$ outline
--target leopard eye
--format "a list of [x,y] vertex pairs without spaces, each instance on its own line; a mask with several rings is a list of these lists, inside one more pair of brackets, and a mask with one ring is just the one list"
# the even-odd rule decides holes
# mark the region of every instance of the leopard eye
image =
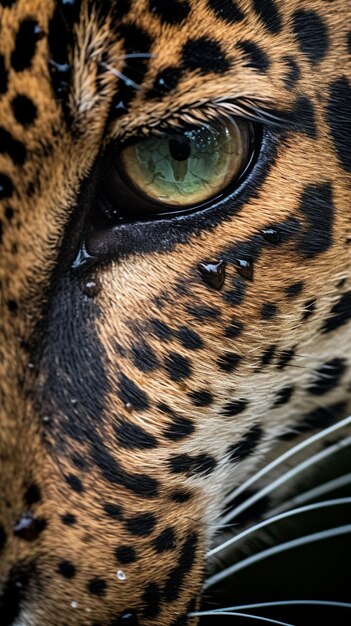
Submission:
[[221,120],[176,130],[156,134],[134,141],[112,156],[99,193],[100,209],[105,218],[115,221],[122,220],[131,220],[137,216],[146,219],[156,215],[169,214],[177,214],[202,205],[222,195],[239,180],[252,159],[255,135],[253,124],[240,118],[226,118]]

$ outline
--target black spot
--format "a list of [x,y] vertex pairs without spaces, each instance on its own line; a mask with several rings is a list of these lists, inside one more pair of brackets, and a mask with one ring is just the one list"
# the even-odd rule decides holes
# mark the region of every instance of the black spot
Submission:
[[59,563],[56,571],[65,578],[70,579],[74,578],[74,577],[76,573],[76,568],[70,561],[66,560],[64,560]]
[[131,535],[142,537],[150,535],[154,529],[156,524],[156,520],[155,516],[149,513],[143,513],[130,518],[126,523],[127,529]]
[[0,54],[0,94],[5,93],[6,93],[8,85],[8,73],[6,69],[5,64],[4,56]]
[[257,13],[267,29],[273,34],[276,34],[280,32],[282,28],[282,20],[275,0],[254,0],[254,8]]
[[6,304],[9,311],[9,312],[13,315],[17,314],[18,310],[18,305],[16,301],[14,300],[8,300]]
[[349,112],[351,104],[351,90],[350,85],[346,77],[342,77],[337,80],[330,86],[329,93],[329,98],[326,117],[333,140],[335,149],[339,158],[340,162],[346,171],[351,171],[351,128]]
[[248,401],[246,400],[236,400],[238,401],[234,401],[230,402],[223,406],[221,413],[226,416],[231,417],[235,416],[241,413],[246,409],[248,405]]
[[[144,58],[133,57],[127,58],[125,64],[121,70],[121,72],[136,84],[141,85],[148,70],[149,60],[148,56],[152,45],[152,40],[148,33],[141,28],[132,23],[123,24],[121,25],[119,20],[116,20],[116,36],[121,39],[124,45],[124,51],[126,55],[132,55],[138,53],[146,55]],[[136,93],[136,89],[133,85],[121,80],[111,106],[111,114],[114,118],[118,118],[126,112]]]
[[153,13],[157,14],[160,18],[161,22],[169,24],[179,24],[185,20],[188,16],[190,11],[190,5],[188,0],[167,0],[166,2],[163,0],[149,0],[149,10]]
[[287,73],[284,80],[285,84],[289,89],[293,89],[298,81],[300,77],[300,69],[294,58],[285,55],[282,59],[286,65],[288,69]]
[[264,303],[261,308],[260,315],[262,320],[269,320],[276,316],[277,312],[277,308],[275,304],[268,302],[269,303]]
[[193,391],[188,394],[188,395],[191,400],[193,405],[199,407],[203,407],[210,406],[213,402],[213,395],[209,392],[205,390],[199,390],[197,391]]
[[114,429],[120,446],[124,448],[132,450],[135,449],[152,449],[158,446],[158,443],[156,438],[139,425],[126,421],[114,426]]
[[305,96],[300,96],[297,100],[292,111],[293,117],[294,126],[297,131],[305,134],[309,137],[313,139],[317,138],[317,127],[315,119],[314,110],[313,106],[310,100]]
[[109,517],[115,520],[120,521],[123,519],[123,510],[121,506],[111,503],[105,503],[103,506],[104,510]]
[[35,53],[38,40],[42,37],[43,33],[38,23],[34,20],[30,19],[26,19],[21,22],[18,30],[16,36],[15,49],[12,53],[11,58],[11,64],[14,70],[18,72],[22,71],[31,66],[32,60]]
[[133,381],[123,374],[121,374],[119,378],[119,382],[120,388],[119,396],[122,401],[125,405],[129,404],[135,409],[139,411],[145,410],[149,407],[149,403],[148,398],[145,392],[138,387]]
[[230,373],[237,369],[242,360],[242,356],[235,353],[230,352],[221,356],[217,361],[219,368],[223,371]]
[[95,462],[100,469],[104,478],[113,484],[116,484],[129,490],[135,494],[144,498],[155,498],[158,494],[158,484],[157,480],[145,474],[135,474],[129,473],[121,467],[116,458],[110,453],[96,432],[95,435],[94,444],[92,447],[92,455]]
[[72,461],[76,468],[83,471],[87,469],[87,463],[85,458],[78,452],[74,452],[72,455]]
[[281,353],[277,363],[277,370],[281,370],[285,369],[286,366],[290,364],[291,360],[293,359],[295,355],[295,350],[293,349],[289,349],[291,350],[283,350]]
[[207,0],[208,5],[218,18],[223,20],[229,23],[235,23],[244,19],[244,15],[242,11],[235,0]]
[[195,428],[193,423],[190,419],[178,416],[174,417],[172,422],[165,430],[163,434],[166,438],[170,440],[177,441],[185,438],[189,436],[194,432]]
[[225,336],[228,338],[235,338],[239,336],[240,336],[244,329],[244,327],[243,323],[238,320],[234,318],[233,318],[230,324],[225,327],[224,332]]
[[14,116],[16,120],[20,124],[25,127],[30,126],[35,120],[37,116],[37,109],[35,105],[31,99],[24,95],[17,95],[12,99],[11,103]]
[[183,325],[176,333],[179,340],[181,344],[184,348],[192,350],[196,350],[203,347],[203,342],[200,336],[193,330]]
[[170,66],[157,73],[152,88],[148,91],[147,96],[148,99],[158,99],[163,96],[175,90],[178,85],[179,81],[181,77],[181,71],[178,67],[174,66]]
[[128,564],[136,561],[137,557],[135,549],[130,546],[120,546],[115,550],[115,554],[117,561],[121,564]]
[[299,10],[294,13],[293,18],[293,30],[301,50],[309,59],[313,63],[319,62],[325,55],[327,51],[329,43],[329,39],[327,29],[324,23],[317,12],[306,10]]
[[321,329],[323,333],[327,333],[332,331],[348,323],[351,318],[351,291],[350,291],[343,294],[339,301],[334,305],[330,312],[330,315],[328,316]]
[[143,605],[143,617],[147,619],[151,619],[156,617],[159,614],[161,606],[161,593],[159,587],[156,583],[149,583],[145,589],[144,593],[142,594],[141,598]]
[[332,424],[341,417],[344,417],[347,410],[347,403],[340,402],[324,407],[319,407],[306,414],[297,427],[299,433],[309,432],[310,430],[326,428]]
[[187,454],[173,455],[169,461],[170,472],[177,474],[184,474],[191,475],[195,474],[206,475],[210,474],[215,468],[217,464],[216,460],[211,455],[203,453],[196,456],[191,456]]
[[224,296],[225,301],[230,304],[235,306],[239,305],[243,302],[245,295],[246,286],[246,282],[239,276],[235,276],[232,282],[233,288],[225,293]]
[[306,321],[307,320],[312,316],[316,309],[316,300],[314,299],[308,299],[304,304],[304,313],[303,311],[302,319]]
[[6,207],[5,212],[5,216],[8,221],[11,221],[14,215],[14,212],[12,208],[10,207]]
[[252,41],[247,41],[245,40],[236,45],[237,47],[243,51],[246,56],[247,60],[244,64],[248,67],[251,67],[265,73],[269,67],[269,59],[267,55],[264,50]]
[[191,368],[189,360],[185,357],[175,352],[170,352],[168,356],[164,360],[165,366],[171,380],[175,382],[179,382],[187,378],[191,375]]
[[0,606],[1,622],[2,626],[11,626],[16,620],[20,613],[26,590],[27,590],[29,581],[38,583],[36,567],[34,563],[27,560],[21,560],[17,558],[16,564],[9,569],[6,582],[3,586],[2,593],[0,597]]
[[4,549],[7,538],[5,530],[2,524],[0,524],[0,552]]
[[41,500],[41,495],[40,488],[35,484],[31,484],[26,490],[24,496],[24,500],[27,505],[30,506],[37,503]]
[[203,75],[212,72],[220,74],[225,72],[229,69],[230,65],[223,52],[220,45],[215,41],[206,36],[195,39],[189,39],[185,44],[182,51],[182,60],[184,68],[190,71],[198,71]]
[[154,336],[159,339],[165,341],[170,341],[173,336],[173,332],[171,328],[165,323],[158,319],[154,318],[155,319],[150,319],[151,331]]
[[281,406],[287,403],[290,399],[294,391],[294,386],[290,385],[287,386],[279,390],[276,395],[273,406],[276,407]]
[[84,488],[80,478],[73,474],[69,474],[64,477],[67,483],[71,488],[74,491],[78,493],[82,493],[84,490]]
[[322,395],[329,392],[339,385],[340,382],[347,369],[345,360],[338,358],[334,358],[324,364],[314,372],[314,376],[315,380],[308,386],[308,391],[315,395]]
[[161,553],[172,550],[176,547],[176,538],[174,530],[172,527],[168,527],[161,532],[153,541],[153,546],[157,553]]
[[99,577],[95,577],[89,581],[87,585],[88,592],[93,595],[98,596],[100,597],[105,595],[107,586],[107,584],[105,580]]
[[260,358],[260,363],[261,367],[264,367],[270,364],[275,355],[277,348],[275,345],[270,345],[269,347],[265,349]]
[[174,502],[181,504],[189,501],[192,497],[192,493],[188,491],[179,489],[175,491],[170,494],[169,499]]
[[351,30],[347,35],[346,40],[348,41],[346,41],[349,54],[351,55]]
[[203,322],[209,319],[213,320],[219,318],[221,314],[220,310],[214,307],[206,306],[201,306],[187,305],[187,312],[197,320]]
[[302,281],[298,281],[300,282],[293,283],[287,287],[285,289],[286,296],[289,298],[293,298],[300,294],[302,291],[304,287],[304,282]]
[[[73,43],[73,29],[67,23],[60,7],[56,7],[53,15],[49,23],[48,41],[50,53],[49,68],[53,87],[58,99],[64,102],[67,98],[71,82],[71,69],[69,59],[69,50]],[[69,114],[65,105],[65,112]]]
[[196,549],[198,541],[197,533],[191,533],[186,539],[181,549],[178,562],[174,569],[170,571],[164,586],[164,594],[166,601],[173,602],[178,599],[183,587],[184,580],[189,573],[190,573],[194,563],[196,555]]
[[0,172],[0,200],[1,200],[5,198],[11,197],[13,193],[13,184],[11,180],[7,175]]
[[41,517],[35,517],[29,513],[24,513],[19,519],[16,523],[14,527],[13,534],[17,537],[25,541],[31,542],[37,540],[42,532],[47,527],[47,523],[45,519]]
[[231,461],[236,462],[240,462],[245,459],[252,454],[255,450],[261,439],[263,434],[263,429],[258,425],[254,425],[248,432],[240,441],[230,447],[227,452],[228,452]]
[[158,361],[156,356],[150,346],[143,342],[132,347],[132,357],[133,361],[136,366],[140,371],[145,372],[154,371],[158,365]]
[[64,524],[68,526],[73,526],[75,525],[77,520],[75,515],[69,513],[61,516],[61,520],[63,523]]
[[307,258],[312,258],[326,251],[332,243],[332,235],[334,215],[334,208],[331,184],[327,183],[318,183],[312,185],[306,186],[302,194],[300,201],[299,209],[307,219],[307,223],[299,243],[299,250],[302,255]]

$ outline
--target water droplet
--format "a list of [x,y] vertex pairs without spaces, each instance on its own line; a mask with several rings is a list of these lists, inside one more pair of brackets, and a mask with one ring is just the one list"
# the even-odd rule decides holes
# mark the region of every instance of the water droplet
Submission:
[[101,283],[99,279],[97,278],[93,278],[95,279],[89,279],[84,282],[83,287],[83,293],[89,297],[92,298],[98,295],[101,290]]
[[89,613],[93,612],[92,611],[92,609],[90,608],[85,608],[85,611]]
[[205,263],[200,263],[198,267],[202,278],[204,282],[214,289],[219,290],[223,287],[225,281],[226,273],[226,262],[223,260],[217,262]]
[[251,281],[253,280],[253,270],[254,268],[252,260],[244,259],[236,259],[234,263],[235,263],[235,267],[238,273],[244,278]]
[[16,523],[14,527],[13,532],[15,536],[26,541],[33,541],[37,539],[42,531],[46,526],[46,521],[42,518],[38,518],[34,517],[31,513],[27,512],[22,514],[18,521]]
[[121,581],[124,581],[128,578],[123,570],[118,570],[116,573],[117,578]]
[[34,363],[30,362],[28,364],[28,368],[31,370],[35,369],[34,368]]
[[76,601],[72,601],[71,603],[71,607],[74,609],[78,608],[78,602]]
[[118,626],[121,625],[137,626],[138,624],[138,619],[135,613],[127,611],[122,614],[119,617],[116,623]]
[[274,244],[279,243],[281,239],[281,235],[279,230],[275,228],[267,228],[262,231],[262,234],[265,240],[272,244]]
[[45,415],[45,416],[42,417],[42,422],[45,424],[49,424],[51,420],[50,416]]
[[94,257],[87,252],[85,244],[83,243],[80,248],[75,259],[70,267],[74,270],[78,270],[85,266],[92,264],[96,261],[95,257]]
[[133,411],[133,407],[131,403],[130,402],[126,402],[128,403],[124,403],[126,404],[124,405],[126,410],[130,413],[134,412]]

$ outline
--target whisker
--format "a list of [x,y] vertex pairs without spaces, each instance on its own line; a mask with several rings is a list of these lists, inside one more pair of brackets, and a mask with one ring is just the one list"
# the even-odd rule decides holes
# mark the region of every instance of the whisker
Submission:
[[334,499],[320,502],[291,510],[271,517],[247,529],[235,536],[231,538],[209,551],[206,556],[209,558],[226,548],[234,544],[250,534],[255,532],[260,529],[270,525],[278,521],[300,514],[307,512],[324,508],[329,508],[334,506],[338,506],[346,504],[351,504],[351,497],[344,497],[346,498]]
[[340,441],[326,449],[319,452],[300,463],[290,470],[260,490],[255,494],[233,509],[233,510],[223,517],[221,521],[225,524],[234,519],[241,513],[247,509],[263,497],[277,488],[290,480],[309,467],[322,460],[332,455],[336,452],[350,445],[351,443],[351,436],[345,439]]
[[203,611],[205,612],[188,613],[189,617],[204,616],[231,616],[242,617],[250,619],[258,620],[269,623],[273,624],[277,624],[283,626],[294,626],[293,624],[276,620],[266,617],[260,616],[244,613],[228,611],[223,612],[209,611]]
[[330,434],[346,426],[351,424],[351,415],[333,425],[309,437],[298,444],[291,448],[264,467],[232,491],[226,498],[225,503],[228,503],[239,495],[249,487],[276,467],[284,462],[291,457],[312,444],[326,437]]
[[341,526],[322,531],[305,536],[286,542],[277,545],[242,560],[238,563],[234,564],[210,577],[204,582],[203,589],[204,591],[208,589],[221,581],[238,572],[267,558],[269,558],[277,554],[319,541],[346,534],[351,533],[351,524]]
[[351,473],[349,473],[329,481],[294,497],[270,511],[270,515],[276,515],[288,509],[292,506],[296,506],[315,499],[330,492],[351,484]]
[[[229,611],[238,611],[257,608],[265,608],[274,607],[302,605],[315,606],[326,606],[344,608],[351,608],[351,603],[342,602],[338,601],[326,600],[285,600],[283,601],[274,601],[268,602],[234,606],[221,608],[222,609],[214,609],[212,613],[223,613]],[[201,616],[207,612],[197,612],[195,613],[189,614],[189,616]]]
[[103,62],[99,62],[99,65],[110,72],[124,82],[128,87],[132,87],[137,90],[139,91],[143,90],[142,86],[137,83],[131,79],[115,68]]

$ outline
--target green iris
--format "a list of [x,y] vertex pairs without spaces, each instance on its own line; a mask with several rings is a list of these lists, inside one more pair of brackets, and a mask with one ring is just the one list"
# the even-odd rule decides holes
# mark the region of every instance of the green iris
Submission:
[[248,153],[249,141],[247,125],[231,120],[219,122],[209,123],[186,130],[151,136],[124,149],[121,155],[123,171],[129,185],[135,188],[150,200],[170,206],[189,206],[205,202],[223,192],[228,185],[242,170],[242,165]]

